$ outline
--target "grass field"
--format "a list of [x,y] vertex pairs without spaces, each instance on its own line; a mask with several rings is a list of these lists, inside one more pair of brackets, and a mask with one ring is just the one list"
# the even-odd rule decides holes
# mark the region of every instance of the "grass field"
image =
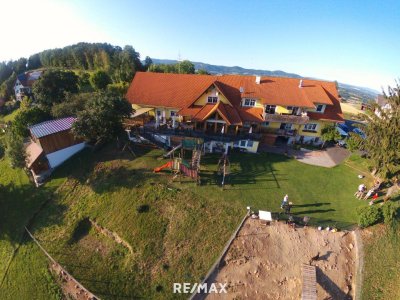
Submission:
[[[107,147],[95,154],[88,150],[76,156],[53,174],[52,180],[39,189],[33,189],[22,172],[9,169],[5,160],[0,162],[1,173],[0,182],[5,185],[14,182],[16,188],[7,190],[6,197],[1,200],[8,208],[0,211],[0,224],[8,228],[2,236],[0,243],[1,252],[0,275],[4,274],[4,264],[21,238],[23,227],[31,214],[51,195],[52,200],[37,217],[32,227],[32,231],[50,253],[90,290],[103,299],[124,299],[136,297],[159,299],[175,299],[176,295],[171,294],[172,282],[197,282],[202,279],[245,213],[248,205],[254,208],[278,212],[281,200],[286,193],[295,205],[292,211],[299,217],[309,215],[313,224],[330,225],[348,229],[356,223],[356,208],[367,204],[354,198],[353,194],[361,180],[357,178],[358,171],[343,165],[329,169],[305,165],[281,155],[263,154],[234,154],[230,155],[231,171],[224,191],[219,186],[221,179],[216,173],[219,156],[213,155],[205,156],[202,160],[202,186],[197,186],[191,181],[171,182],[171,173],[153,174],[152,169],[166,162],[157,159],[162,152],[158,150],[135,149],[139,157]],[[26,299],[35,294],[35,299],[52,299],[58,297],[59,292],[47,270],[46,261],[35,245],[28,239],[24,239],[1,288],[4,299]],[[87,222],[89,218],[117,234],[132,247],[132,251],[101,234]]]
[[364,279],[362,295],[362,299],[369,300],[392,299],[400,299],[400,226],[398,225],[394,230],[390,229],[383,225],[377,225],[372,228],[367,229],[363,235],[365,256],[364,271]]
[[[47,269],[47,261],[35,246],[24,238],[24,227],[30,218],[40,206],[52,193],[54,186],[49,186],[45,188],[37,190],[29,181],[25,173],[21,170],[17,170],[11,169],[7,160],[3,158],[0,161],[0,280],[5,280],[0,288],[1,299],[31,299],[33,294],[38,299],[56,299],[59,294],[59,290]],[[18,250],[14,259],[11,264],[6,277],[4,278],[6,271],[13,254],[16,249]]]

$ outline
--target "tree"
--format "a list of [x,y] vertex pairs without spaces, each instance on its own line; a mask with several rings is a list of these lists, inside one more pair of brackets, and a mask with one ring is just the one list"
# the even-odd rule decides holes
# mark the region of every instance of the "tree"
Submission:
[[26,158],[26,154],[24,149],[23,138],[20,136],[14,133],[13,130],[8,130],[5,136],[5,155],[9,158],[11,165],[12,168],[23,168],[25,165]]
[[85,92],[89,91],[93,91],[90,81],[90,74],[84,71],[80,71],[79,74],[78,84],[80,92],[85,91]]
[[375,104],[374,107],[376,113],[362,116],[366,119],[366,125],[359,125],[367,137],[364,139],[357,135],[353,134],[349,139],[353,139],[358,149],[366,152],[369,158],[372,168],[380,174],[384,178],[392,178],[400,175],[400,125],[400,86],[397,81],[395,88],[389,87],[387,93],[383,93],[391,109],[384,109]]
[[193,63],[188,60],[185,60],[179,63],[178,64],[179,73],[184,74],[194,74],[195,72],[195,67]]
[[112,93],[100,93],[88,101],[85,106],[85,109],[78,113],[77,119],[73,125],[73,131],[76,136],[87,140],[104,141],[111,140],[120,134],[123,130],[122,121],[129,116],[132,111],[132,107],[127,101]]
[[203,69],[199,69],[197,72],[197,74],[204,75],[210,75],[210,74],[207,70]]
[[148,56],[146,56],[143,68],[144,72],[145,70],[146,72],[153,63],[152,59]]
[[28,67],[26,67],[30,70],[32,70],[40,68],[42,65],[41,63],[39,54],[33,54],[35,55],[31,55],[28,59]]
[[15,72],[13,72],[11,76],[3,82],[0,86],[0,96],[1,98],[5,98],[6,100],[10,100],[15,94],[14,87],[17,76]]
[[341,139],[341,136],[337,130],[335,125],[327,125],[323,127],[321,131],[321,137],[324,142],[323,143],[322,147],[324,147],[326,142],[333,142],[337,141]]
[[94,89],[99,90],[104,90],[108,87],[106,86],[111,83],[111,79],[110,76],[104,71],[100,70],[95,72],[90,76],[90,81]]
[[28,127],[35,124],[51,119],[51,115],[37,106],[35,106],[25,110],[19,111],[12,123],[12,131],[16,136],[25,137],[29,135]]
[[78,77],[75,73],[71,71],[55,70],[50,69],[45,71],[42,75],[33,85],[33,92],[36,100],[43,106],[49,110],[53,104],[62,102],[65,98],[65,92],[78,93]]
[[65,101],[60,103],[54,104],[51,109],[51,115],[55,118],[60,118],[64,117],[77,116],[78,112],[79,112],[85,109],[85,105],[87,101],[95,96],[94,93],[86,93],[72,94],[68,93],[66,96]]

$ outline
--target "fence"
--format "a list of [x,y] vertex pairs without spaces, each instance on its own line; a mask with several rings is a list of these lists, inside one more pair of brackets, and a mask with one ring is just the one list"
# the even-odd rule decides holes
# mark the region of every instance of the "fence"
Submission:
[[[202,286],[205,283],[211,284],[214,278],[217,274],[220,264],[222,260],[225,256],[230,247],[244,223],[247,219],[249,215],[247,212],[244,218],[243,218],[241,222],[228,241],[223,250],[221,254],[216,261],[212,266],[207,274],[201,283]],[[208,294],[204,294],[200,293],[199,294],[197,290],[191,295],[190,300],[202,300],[206,298]]]
[[50,255],[41,245],[26,227],[25,228],[25,229],[28,234],[37,245],[53,264],[54,268],[59,270],[59,273],[60,279],[73,283],[72,287],[73,286],[76,292],[75,295],[70,295],[76,299],[88,299],[92,300],[101,299],[89,291],[70,274],[53,258]]

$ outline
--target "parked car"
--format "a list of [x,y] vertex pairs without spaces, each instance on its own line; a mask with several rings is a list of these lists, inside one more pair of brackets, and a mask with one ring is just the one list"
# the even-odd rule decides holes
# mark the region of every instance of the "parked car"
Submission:
[[359,128],[355,128],[354,127],[353,132],[357,134],[362,138],[365,139],[366,137],[365,133]]
[[338,143],[339,146],[345,148],[347,147],[346,139],[341,139],[343,140],[339,140]]
[[337,126],[336,129],[342,137],[343,139],[347,137],[348,135],[348,131],[346,131],[339,126]]
[[349,128],[346,124],[342,123],[338,123],[337,126],[337,128],[339,128],[343,131],[347,133],[351,130]]

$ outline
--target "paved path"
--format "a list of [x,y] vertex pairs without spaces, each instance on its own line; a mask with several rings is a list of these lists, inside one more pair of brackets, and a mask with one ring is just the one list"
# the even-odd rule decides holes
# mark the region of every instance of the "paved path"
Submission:
[[294,150],[288,147],[275,147],[263,146],[262,151],[279,154],[286,154],[295,158],[299,161],[303,163],[330,168],[336,166],[342,162],[350,155],[349,151],[343,148],[336,146],[328,148],[325,150],[310,150],[304,151],[298,150]]

